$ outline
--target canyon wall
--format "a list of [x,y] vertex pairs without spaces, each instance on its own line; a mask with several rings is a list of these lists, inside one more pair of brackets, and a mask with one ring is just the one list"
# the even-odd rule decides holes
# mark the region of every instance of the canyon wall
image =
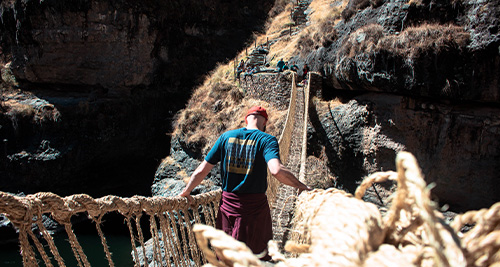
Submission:
[[500,138],[500,86],[498,78],[500,73],[500,4],[496,1],[393,1],[351,1],[341,16],[342,20],[331,30],[330,38],[303,55],[314,70],[321,73],[325,81],[321,94],[323,98],[329,100],[337,98],[341,102],[338,106],[318,107],[318,116],[310,133],[322,145],[315,150],[325,147],[331,172],[347,185],[348,191],[353,191],[360,177],[379,170],[394,170],[394,157],[399,150],[411,151],[420,163],[427,182],[436,185],[432,192],[438,201],[449,204],[456,209],[466,209],[487,207],[500,200],[499,182],[500,158],[499,142]]
[[114,194],[127,195],[148,193],[160,159],[168,154],[170,144],[169,135],[172,118],[178,110],[184,107],[192,89],[216,63],[233,57],[254,32],[261,30],[273,1],[224,1],[220,0],[194,1],[109,1],[91,0],[63,1],[48,0],[44,1],[1,1],[0,37],[3,84],[14,85],[12,90],[3,85],[0,120],[0,138],[3,142],[0,167],[1,183],[0,190],[5,191],[30,193],[40,191],[51,191],[59,194],[88,193],[93,195]]

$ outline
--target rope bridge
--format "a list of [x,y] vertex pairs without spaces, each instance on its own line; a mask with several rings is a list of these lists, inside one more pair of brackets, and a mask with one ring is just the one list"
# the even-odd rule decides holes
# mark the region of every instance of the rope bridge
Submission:
[[[409,152],[400,152],[396,159],[397,171],[379,172],[366,177],[358,188],[354,196],[338,189],[316,190],[296,196],[296,190],[270,179],[268,197],[272,204],[274,240],[269,243],[269,253],[277,263],[275,267],[325,266],[500,266],[500,202],[490,208],[469,212],[457,216],[452,223],[448,224],[430,198],[430,187],[426,185],[415,158]],[[64,260],[42,221],[42,214],[49,214],[64,227],[73,253],[80,267],[92,266],[72,229],[71,217],[79,213],[86,213],[94,223],[109,265],[115,266],[101,226],[103,216],[110,212],[117,212],[123,216],[129,231],[136,266],[147,265],[150,259],[152,266],[262,266],[266,265],[242,243],[213,228],[215,224],[215,215],[221,196],[220,190],[194,196],[195,201],[190,206],[184,198],[172,197],[140,197],[122,198],[115,196],[108,196],[96,199],[84,194],[61,197],[51,193],[39,193],[20,198],[0,191],[0,213],[5,214],[19,230],[19,240],[24,266],[38,266],[40,259],[47,266],[65,266]],[[284,129],[279,139],[283,162],[304,181],[304,171],[307,118],[310,87],[298,88],[293,86],[288,113]],[[397,190],[392,198],[389,209],[383,216],[376,206],[361,200],[367,188],[376,182],[382,182],[388,180],[397,181]],[[148,215],[153,246],[153,255],[148,260],[140,221],[144,214]],[[38,238],[32,230],[35,224],[42,236]],[[138,260],[141,253],[144,259],[144,264]],[[461,231],[465,227],[470,229],[465,232]],[[135,248],[139,244],[142,250]]]
[[[72,228],[71,217],[85,212],[94,223],[109,265],[115,266],[101,226],[103,215],[116,211],[124,217],[129,231],[135,266],[147,265],[148,259],[156,266],[200,266],[207,263],[206,253],[202,253],[195,240],[193,225],[200,224],[215,226],[216,213],[221,196],[221,190],[193,196],[195,200],[190,206],[184,198],[174,197],[148,197],[136,196],[129,198],[110,196],[95,199],[85,194],[81,194],[62,197],[52,193],[39,193],[20,198],[0,191],[0,213],[5,215],[19,231],[19,241],[24,266],[39,266],[40,256],[45,266],[66,266],[64,261],[51,235],[43,224],[42,218],[44,214],[50,214],[53,219],[63,226],[73,253],[79,267],[90,267],[90,263]],[[296,85],[296,75],[292,72],[292,89],[286,121],[279,140],[282,162],[295,173],[300,173],[301,162],[305,160],[305,131],[307,124],[307,111],[309,95],[309,87],[299,89]],[[281,184],[274,178],[268,176],[269,185],[267,193],[275,222],[273,224],[274,238],[280,244],[288,238],[285,232],[291,221],[291,213],[296,192],[294,188]],[[147,259],[143,232],[139,223],[144,213],[149,217],[150,231],[153,242],[153,258]],[[40,232],[40,238],[32,231],[35,225]],[[138,251],[136,245],[142,246],[142,251]],[[145,259],[142,264],[139,259],[140,255]],[[38,259],[35,250],[39,253]]]
[[[290,256],[284,255],[275,240],[269,242],[269,252],[278,267],[332,266],[345,267],[397,267],[401,266],[442,267],[474,267],[485,266],[496,267],[500,266],[500,201],[489,208],[457,215],[452,223],[447,223],[431,199],[430,187],[426,185],[415,158],[409,152],[399,152],[396,158],[397,171],[378,172],[366,177],[356,191],[354,196],[338,189],[330,188],[326,190],[318,189],[308,192],[304,192],[298,197],[292,223],[291,238],[285,243],[285,250]],[[265,265],[244,244],[231,238],[221,231],[205,225],[195,224],[193,230],[202,249],[211,263],[205,267],[214,266],[222,267],[239,266],[261,267]],[[389,180],[397,181],[397,190],[394,195],[389,209],[384,217],[375,205],[361,200],[366,190],[375,182],[383,182]],[[463,232],[464,225],[471,229]]]

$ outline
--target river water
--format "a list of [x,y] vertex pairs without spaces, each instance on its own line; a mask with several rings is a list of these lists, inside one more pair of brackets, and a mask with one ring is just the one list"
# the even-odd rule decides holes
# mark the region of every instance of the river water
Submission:
[[[108,247],[111,253],[115,266],[124,267],[134,266],[132,258],[132,246],[129,232],[124,217],[115,213],[108,213],[103,218],[103,222],[100,227],[104,233]],[[72,228],[90,263],[94,267],[109,266],[102,244],[94,223],[89,220],[85,220],[73,224]],[[61,231],[52,235],[59,253],[68,267],[79,266],[73,253],[65,231]],[[2,245],[0,248],[0,266],[15,267],[23,267],[22,257],[20,253],[19,245],[13,244],[11,245]],[[142,230],[144,235],[145,241],[149,239],[149,225],[147,216],[143,216],[141,220]],[[53,256],[43,238],[39,240],[44,243],[45,250],[48,255]],[[46,266],[38,252],[36,252],[39,266]],[[53,266],[59,266],[54,258],[51,256]],[[35,251],[36,247],[32,246]]]
[[[134,266],[131,254],[132,251],[130,237],[123,235],[111,234],[113,235],[106,235],[107,243],[110,249],[115,266],[125,267]],[[98,235],[80,234],[77,237],[91,265],[99,267],[109,266],[100,239]],[[62,258],[64,259],[66,266],[79,266],[74,256],[69,243],[65,234],[58,234],[54,236],[54,241]],[[13,247],[3,248],[0,251],[0,266],[15,267],[22,267],[22,257],[20,254],[18,247],[12,246]],[[37,257],[40,266],[45,266],[44,262],[38,254]],[[53,258],[52,263],[54,266],[58,266],[57,262]],[[47,246],[45,251],[49,251]]]

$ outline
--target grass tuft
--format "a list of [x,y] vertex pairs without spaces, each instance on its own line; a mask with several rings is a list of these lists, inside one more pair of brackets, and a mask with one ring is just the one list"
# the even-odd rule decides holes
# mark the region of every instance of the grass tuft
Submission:
[[415,27],[410,27],[406,29],[398,35],[386,35],[383,31],[383,27],[377,24],[371,24],[359,29],[350,35],[339,51],[340,54],[351,58],[361,53],[371,53],[375,51],[386,51],[409,58],[415,58],[426,53],[435,53],[452,48],[461,50],[467,46],[470,40],[470,34],[465,31],[462,27],[454,25],[425,24]]

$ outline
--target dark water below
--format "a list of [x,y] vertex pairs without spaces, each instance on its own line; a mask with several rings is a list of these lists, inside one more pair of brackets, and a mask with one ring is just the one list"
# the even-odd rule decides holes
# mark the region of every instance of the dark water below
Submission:
[[[100,227],[103,232],[115,266],[124,267],[134,266],[132,258],[132,246],[129,232],[124,217],[115,213],[108,213],[103,218],[103,222]],[[77,223],[73,223],[72,228],[90,263],[94,267],[109,266],[102,244],[94,223],[86,219]],[[67,267],[78,266],[66,233],[65,231],[61,231],[53,235],[54,242]],[[13,244],[11,245],[2,245],[0,248],[0,266],[15,267],[23,267],[19,244]],[[145,241],[150,238],[149,231],[149,218],[144,215],[141,219],[141,226]],[[58,266],[57,261],[53,258],[49,248],[44,239],[42,237],[41,241],[44,246],[46,253],[51,258],[53,266]],[[46,266],[34,245],[33,244],[32,247],[36,252],[39,266]],[[140,245],[136,241],[136,246]],[[136,237],[138,233],[134,233]]]
[[[116,266],[125,267],[134,266],[132,259],[131,252],[132,250],[130,236],[111,234],[113,235],[106,235],[107,244],[112,254],[112,259]],[[109,266],[102,244],[98,235],[84,234],[77,235],[78,240],[82,246],[83,250],[87,256],[91,266]],[[79,266],[75,258],[67,238],[66,234],[58,234],[54,237],[54,241],[62,258],[67,266]],[[19,248],[15,246],[5,248],[0,249],[0,266],[17,267],[17,266],[22,267],[22,256],[20,255]],[[39,266],[45,266],[45,265],[41,257],[37,255]],[[54,266],[58,266],[57,262],[52,258],[52,262]],[[48,246],[45,246],[48,255],[51,255]]]

